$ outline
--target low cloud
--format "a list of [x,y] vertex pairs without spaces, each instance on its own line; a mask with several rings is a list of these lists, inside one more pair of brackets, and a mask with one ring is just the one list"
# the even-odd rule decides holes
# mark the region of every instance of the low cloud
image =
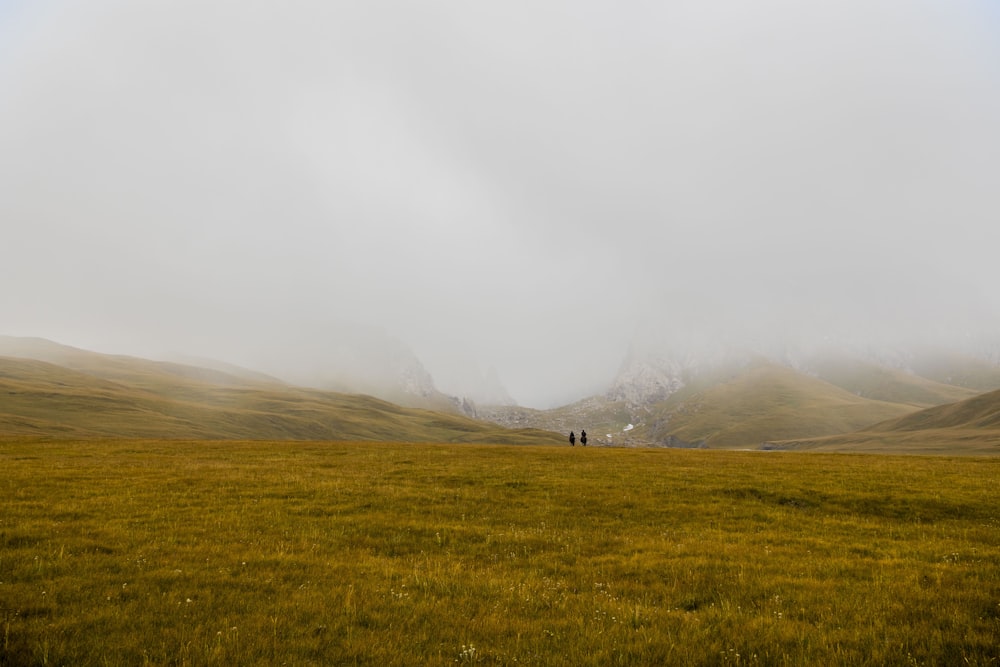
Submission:
[[888,338],[925,329],[945,338],[998,327],[996,247],[1000,247],[995,157],[1000,154],[1000,18],[988,2],[974,2],[708,3],[441,3],[419,8],[408,3],[98,2],[14,3],[0,17],[0,184],[4,241],[0,246],[0,309],[4,333],[48,336],[73,344],[149,355],[173,349],[247,364],[288,355],[290,368],[324,352],[325,340],[288,349],[289,330],[332,331],[336,321],[374,327],[412,347],[431,372],[458,393],[465,366],[493,367],[516,400],[538,406],[577,398],[608,384],[638,330],[724,341],[870,330]]

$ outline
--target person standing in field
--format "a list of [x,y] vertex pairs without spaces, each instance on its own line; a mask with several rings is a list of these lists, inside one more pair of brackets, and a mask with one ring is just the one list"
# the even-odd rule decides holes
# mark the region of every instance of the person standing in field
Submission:
[[571,446],[575,446],[576,438],[575,434],[572,430],[569,436],[569,441],[571,445]]
[[582,429],[580,437],[580,441],[582,446],[586,446],[587,444],[587,438],[586,431]]

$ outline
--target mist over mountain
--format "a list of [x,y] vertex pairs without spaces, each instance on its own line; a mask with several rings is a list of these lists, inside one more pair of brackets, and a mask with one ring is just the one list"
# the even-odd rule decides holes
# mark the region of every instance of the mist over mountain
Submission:
[[125,438],[260,440],[362,440],[480,442],[553,444],[561,439],[556,434],[533,431],[509,431],[460,415],[424,409],[412,409],[368,396],[304,388],[287,384],[254,371],[223,364],[211,367],[150,360],[126,355],[106,355],[38,338],[0,336],[0,437],[92,439]]
[[[521,405],[548,409],[605,393],[619,374],[629,346],[654,329],[658,356],[677,367],[746,349],[777,360],[788,343],[823,346],[827,338],[885,349],[909,349],[914,332],[966,355],[967,337],[1000,330],[1000,234],[996,160],[1000,146],[1000,13],[987,1],[848,0],[818,3],[677,0],[668,3],[550,2],[320,3],[304,1],[129,0],[0,2],[0,331],[108,352],[162,359],[179,352],[316,383],[375,380],[429,392],[426,372],[445,395],[503,399],[486,373],[494,367],[506,393]],[[344,322],[401,344],[343,353],[332,333]]]
[[[768,339],[758,338],[756,346],[703,337],[693,339],[662,331],[647,330],[632,343],[618,374],[605,395],[608,400],[624,402],[633,409],[666,400],[689,385],[705,378],[737,371],[761,360],[789,368],[804,374],[830,380],[836,385],[861,395],[865,392],[858,377],[882,374],[881,383],[891,383],[900,376],[911,376],[905,381],[911,385],[917,379],[985,392],[1000,387],[1000,336],[983,334],[954,339],[912,333],[895,338],[829,334],[814,338],[796,338],[793,332],[785,339],[772,335]],[[922,388],[928,392],[926,405],[935,404],[934,395],[958,400],[957,394]]]
[[482,371],[476,363],[469,362],[458,366],[449,373],[441,373],[435,377],[436,384],[441,387],[443,391],[469,400],[478,405],[494,406],[517,405],[516,401],[511,396],[504,385],[497,370],[492,366]]
[[387,398],[392,395],[428,398],[436,392],[433,379],[410,348],[401,341],[381,330],[348,323],[338,322],[307,328],[297,328],[273,334],[266,347],[252,355],[259,358],[259,367],[297,385],[331,390],[373,394]]
[[248,352],[259,368],[293,385],[340,392],[367,394],[408,407],[420,407],[474,415],[477,403],[503,405],[514,403],[493,369],[485,374],[479,373],[474,365],[468,365],[457,383],[452,377],[449,391],[439,389],[438,379],[432,376],[422,361],[406,343],[380,328],[363,326],[348,322],[327,322],[302,329],[291,329],[271,335],[265,346]]
[[[483,404],[406,384],[408,368],[403,366],[395,384],[376,387],[421,410],[355,393],[304,388],[256,371],[222,363],[188,364],[97,353],[41,339],[0,336],[0,435],[73,438],[113,437],[333,439],[343,438],[406,439],[444,438],[450,441],[473,441],[557,443],[567,432],[589,430],[591,445],[764,449],[832,449],[963,454],[996,454],[1000,439],[997,424],[1000,366],[988,358],[938,351],[906,354],[910,368],[899,368],[841,350],[787,363],[750,353],[674,359],[631,355],[616,382],[606,393],[546,411],[497,402]],[[502,432],[484,422],[521,430]]]

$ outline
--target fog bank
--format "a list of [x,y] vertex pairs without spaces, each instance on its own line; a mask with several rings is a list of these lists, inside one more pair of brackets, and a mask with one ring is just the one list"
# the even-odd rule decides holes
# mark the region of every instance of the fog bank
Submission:
[[302,368],[336,344],[338,322],[373,328],[411,348],[444,391],[455,393],[492,367],[512,396],[524,405],[549,406],[604,389],[638,332],[728,344],[833,335],[908,340],[917,333],[948,341],[998,329],[1000,97],[1000,13],[990,1],[717,2],[359,3],[92,0],[84,2],[44,0],[0,4],[0,333],[44,336],[87,348],[150,355],[179,351],[242,364]]

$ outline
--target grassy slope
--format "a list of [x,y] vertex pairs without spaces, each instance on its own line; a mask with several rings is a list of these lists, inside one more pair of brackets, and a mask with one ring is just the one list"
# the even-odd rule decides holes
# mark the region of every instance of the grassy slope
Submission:
[[894,403],[924,407],[956,402],[977,395],[977,390],[936,381],[899,370],[848,357],[828,357],[810,364],[811,369],[821,379],[861,397]]
[[780,446],[791,449],[803,449],[940,454],[1000,454],[1000,391],[994,391],[952,404],[929,408],[897,418],[878,423],[860,432],[833,437],[785,442]]
[[[196,380],[213,385],[261,388],[288,387],[286,382],[259,372],[212,360],[193,360],[189,363],[162,362],[122,355],[107,355],[60,344],[45,339],[0,336],[0,355],[45,361],[102,378],[126,383],[130,386],[148,389],[162,395],[170,395],[172,391],[184,396],[190,391],[189,380]],[[385,400],[398,405],[440,412],[456,413],[456,405],[449,397],[439,392],[426,396],[414,396],[401,391],[381,396]],[[323,390],[335,394],[355,393],[334,387]]]
[[907,431],[948,428],[969,429],[1000,429],[1000,390],[979,395],[953,404],[933,407],[896,419],[875,425],[869,430],[876,431]]
[[259,373],[234,366],[220,364],[215,368],[168,362],[160,362],[129,356],[103,354],[63,345],[40,338],[23,338],[0,336],[0,356],[38,360],[107,380],[122,382],[134,387],[153,390],[159,393],[167,393],[173,388],[187,392],[192,381],[221,386],[250,387],[285,386],[281,381]]
[[559,435],[537,431],[511,431],[458,416],[402,407],[370,397],[302,389],[281,385],[245,381],[222,373],[223,385],[208,381],[220,379],[217,373],[173,364],[163,364],[125,357],[110,357],[104,366],[100,355],[82,356],[75,364],[91,372],[74,370],[43,361],[0,357],[0,434],[68,437],[130,437],[241,439],[351,439],[412,441],[559,442]]
[[782,366],[759,362],[733,374],[730,378],[702,391],[690,390],[678,394],[659,405],[647,431],[654,440],[663,441],[672,436],[688,443],[704,442],[708,447],[756,447],[764,442],[849,432],[877,422],[904,415],[914,410],[912,406],[863,398],[816,378],[804,375]]
[[[730,366],[686,378],[686,386],[668,400],[652,407],[648,414],[631,415],[625,405],[595,397],[556,409],[543,411],[514,408],[497,409],[509,423],[521,423],[564,433],[586,427],[596,444],[606,442],[605,433],[613,433],[614,444],[693,443],[704,441],[708,447],[751,447],[778,439],[842,434],[925,407],[958,401],[976,395],[975,390],[928,380],[917,375],[850,358],[828,358],[809,364],[814,376],[760,360],[748,367]],[[622,433],[623,426],[630,422],[646,422],[632,433]]]

